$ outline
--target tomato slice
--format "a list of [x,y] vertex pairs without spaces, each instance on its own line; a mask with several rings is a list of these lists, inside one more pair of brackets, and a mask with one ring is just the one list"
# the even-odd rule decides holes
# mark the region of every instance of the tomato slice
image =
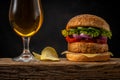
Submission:
[[77,42],[78,40],[77,39],[72,37],[72,38],[68,36],[66,36],[66,41],[71,43],[72,42]]
[[67,42],[71,43],[74,42],[86,42],[93,43],[106,44],[107,43],[107,39],[105,40],[97,39],[93,38],[95,39],[78,39],[73,37],[67,36],[65,37],[67,38],[65,38]]

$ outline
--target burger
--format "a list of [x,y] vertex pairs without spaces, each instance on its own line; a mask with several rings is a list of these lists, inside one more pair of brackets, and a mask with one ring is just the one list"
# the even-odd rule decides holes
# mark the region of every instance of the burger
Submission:
[[69,20],[66,26],[66,27],[67,28],[62,30],[62,34],[65,38],[66,42],[67,40],[68,46],[67,50],[62,53],[65,54],[67,59],[71,61],[107,61],[109,60],[111,56],[111,52],[109,52],[109,48],[107,42],[109,38],[110,40],[112,36],[112,32],[111,32],[109,24],[102,18],[98,16],[91,14],[80,14],[82,15],[78,15],[74,17]]

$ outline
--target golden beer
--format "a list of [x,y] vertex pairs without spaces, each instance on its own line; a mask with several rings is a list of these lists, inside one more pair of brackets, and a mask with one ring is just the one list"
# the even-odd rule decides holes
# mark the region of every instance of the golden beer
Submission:
[[[16,0],[17,3],[11,6],[11,7],[14,7],[14,9],[12,8],[12,10],[10,10],[9,16],[10,22],[14,30],[18,35],[23,36],[31,36],[35,34],[40,28],[43,20],[43,16],[41,12],[42,11],[35,11],[38,10],[42,10],[37,8],[41,8],[40,4],[39,6],[40,3],[34,3],[34,1],[32,0],[20,0],[22,1]],[[40,15],[41,13],[41,17]]]

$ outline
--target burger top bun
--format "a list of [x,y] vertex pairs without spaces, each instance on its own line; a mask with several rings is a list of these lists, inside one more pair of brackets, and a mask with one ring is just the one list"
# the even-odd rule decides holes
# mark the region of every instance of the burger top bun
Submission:
[[110,27],[108,23],[102,18],[98,16],[89,14],[80,14],[82,15],[78,15],[70,19],[67,24],[66,29],[67,30],[69,30],[71,28],[78,27],[78,26],[82,27],[86,27],[90,26],[93,27],[100,28],[110,31]]

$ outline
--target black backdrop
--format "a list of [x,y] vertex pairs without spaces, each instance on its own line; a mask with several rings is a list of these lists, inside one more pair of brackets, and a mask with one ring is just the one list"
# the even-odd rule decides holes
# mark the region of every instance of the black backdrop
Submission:
[[[109,24],[110,24],[113,35],[111,40],[108,40],[108,43],[110,51],[114,54],[114,57],[120,57],[120,46],[119,48],[120,42],[119,27],[120,23],[119,21],[120,15],[118,2],[115,2],[115,0],[108,0],[108,3],[107,0],[42,0],[42,4],[44,12],[44,20],[43,24],[41,28],[37,34],[31,38],[30,47],[31,51],[34,51],[40,53],[43,48],[47,46],[50,46],[55,48],[58,53],[60,57],[66,57],[63,55],[61,55],[61,52],[67,49],[67,44],[64,38],[61,34],[61,30],[65,28],[65,26],[69,20],[71,18],[76,15],[87,13],[94,14],[104,18]],[[22,51],[22,39],[14,33],[9,23],[8,14],[10,2],[10,0],[0,0],[0,57],[14,57],[20,55],[20,54]]]

